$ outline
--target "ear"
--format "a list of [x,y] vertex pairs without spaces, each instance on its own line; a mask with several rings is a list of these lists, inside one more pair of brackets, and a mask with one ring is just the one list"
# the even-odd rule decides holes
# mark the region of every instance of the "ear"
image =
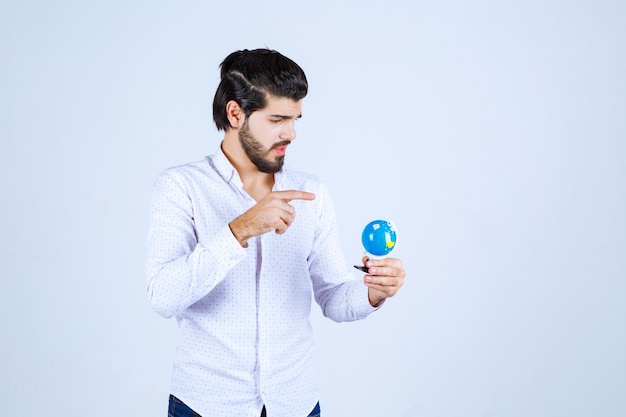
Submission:
[[232,128],[238,129],[242,127],[245,120],[245,114],[237,102],[231,99],[226,105],[226,114],[230,124]]

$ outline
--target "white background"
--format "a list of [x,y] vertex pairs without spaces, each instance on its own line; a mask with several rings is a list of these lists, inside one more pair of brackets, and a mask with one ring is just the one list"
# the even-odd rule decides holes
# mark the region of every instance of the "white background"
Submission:
[[328,185],[335,200],[347,265],[361,259],[360,233],[366,222],[381,217],[395,222],[399,232],[395,256],[403,258],[408,274],[404,289],[375,316],[358,323],[336,324],[313,312],[324,417],[625,416],[626,408],[626,5],[624,1],[409,1],[363,2],[340,0],[324,2],[78,1],[2,1],[0,16],[0,394],[4,416],[165,416],[177,326],[153,313],[146,299],[144,269],[148,199],[153,180],[162,169],[213,154],[221,139],[211,121],[211,103],[222,58],[236,49],[270,46],[297,61],[308,74],[310,90],[287,163],[320,176]]

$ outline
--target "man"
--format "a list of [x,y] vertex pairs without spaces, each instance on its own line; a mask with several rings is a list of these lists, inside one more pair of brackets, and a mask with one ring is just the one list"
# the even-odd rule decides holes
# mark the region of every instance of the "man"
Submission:
[[169,416],[242,417],[303,417],[320,415],[312,361],[313,336],[309,318],[312,294],[326,316],[336,321],[350,321],[364,318],[397,292],[403,283],[405,272],[400,259],[362,259],[369,270],[363,281],[354,280],[342,257],[334,211],[327,189],[316,177],[283,166],[286,149],[296,136],[294,124],[301,115],[301,104],[309,89],[305,74],[296,63],[275,51],[262,49],[232,52],[221,64],[221,80],[213,103],[213,117],[218,129],[226,133],[216,154],[199,161],[166,170],[157,178],[152,195],[147,250],[147,283],[148,297],[154,309],[165,318],[176,316],[180,333],[172,380]]

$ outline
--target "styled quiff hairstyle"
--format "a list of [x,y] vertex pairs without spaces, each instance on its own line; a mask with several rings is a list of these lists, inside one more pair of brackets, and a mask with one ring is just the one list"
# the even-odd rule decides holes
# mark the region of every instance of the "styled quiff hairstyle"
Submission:
[[283,98],[288,98],[298,101],[306,96],[308,89],[308,83],[304,71],[295,62],[276,51],[267,49],[257,49],[255,50],[242,50],[234,52],[227,56],[220,65],[221,80],[216,92],[213,103],[213,118],[218,130],[227,130],[231,128],[226,112],[226,104],[232,100],[236,101],[248,118],[255,111],[262,109],[267,105],[267,95]]

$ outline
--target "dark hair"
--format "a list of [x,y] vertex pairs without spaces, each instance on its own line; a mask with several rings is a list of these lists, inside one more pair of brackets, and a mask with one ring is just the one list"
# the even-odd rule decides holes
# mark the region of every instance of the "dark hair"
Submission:
[[276,51],[267,49],[257,49],[255,50],[242,50],[234,52],[227,56],[220,65],[221,80],[216,92],[213,103],[213,118],[218,130],[228,130],[231,126],[226,114],[226,104],[231,100],[236,101],[242,109],[247,118],[255,111],[266,107],[266,99],[268,95],[290,98],[297,101],[305,97],[308,90],[308,83],[304,71],[295,62]]

